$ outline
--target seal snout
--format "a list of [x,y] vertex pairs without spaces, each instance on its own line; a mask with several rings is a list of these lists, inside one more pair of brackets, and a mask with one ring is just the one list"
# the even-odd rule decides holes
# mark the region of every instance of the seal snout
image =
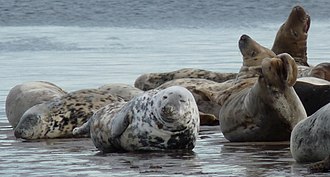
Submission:
[[16,138],[22,138],[22,134],[21,131],[18,130],[16,129],[15,128],[14,135]]
[[246,45],[251,38],[247,35],[245,34],[244,34],[240,37],[239,44],[239,49],[242,51],[246,46]]

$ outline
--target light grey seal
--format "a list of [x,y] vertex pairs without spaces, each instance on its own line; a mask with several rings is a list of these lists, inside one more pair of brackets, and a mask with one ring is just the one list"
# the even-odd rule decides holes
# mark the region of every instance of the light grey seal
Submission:
[[320,161],[324,159],[330,155],[330,135],[329,137],[330,131],[330,103],[329,103],[323,107],[313,114],[306,119],[299,122],[294,128],[291,135],[290,146],[290,150],[293,157],[296,161],[301,163],[308,162],[313,162]]
[[48,101],[34,106],[26,111],[23,115],[17,126],[14,131],[15,137],[25,139],[35,139],[58,138],[67,138],[72,137],[72,130],[76,127],[81,125],[86,122],[92,116],[94,111],[110,103],[115,102],[123,102],[124,100],[118,97],[113,96],[106,91],[102,91],[97,89],[83,89],[85,90],[80,90],[69,93],[59,98]]
[[88,122],[81,127],[74,129],[73,134],[82,134],[90,132],[92,140],[97,149],[103,152],[132,151],[172,150],[176,149],[192,150],[195,146],[199,128],[199,120],[198,109],[193,96],[187,89],[178,86],[174,86],[161,90],[151,90],[137,96],[125,104],[122,102],[109,104],[96,112]]
[[30,81],[32,82],[27,82],[17,85],[10,90],[6,98],[6,107],[5,105],[7,119],[14,129],[16,127],[20,119],[24,112],[33,106],[52,99],[54,98],[58,98],[66,94],[66,92],[56,85],[49,82],[41,81]]

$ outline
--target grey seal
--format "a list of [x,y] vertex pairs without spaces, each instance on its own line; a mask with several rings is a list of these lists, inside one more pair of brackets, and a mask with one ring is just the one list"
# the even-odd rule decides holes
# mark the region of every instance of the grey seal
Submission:
[[121,102],[109,104],[96,112],[87,123],[80,127],[74,129],[73,134],[77,135],[86,133],[90,133],[93,142],[97,149],[103,152],[134,151],[170,150],[176,149],[192,150],[195,146],[199,128],[199,118],[197,105],[192,94],[185,88],[178,86],[174,86],[161,90],[151,90],[139,95],[127,102]]
[[252,141],[282,141],[289,140],[292,129],[297,123],[307,117],[305,110],[301,102],[293,88],[297,78],[297,68],[294,59],[288,54],[282,54],[273,58],[264,58],[260,68],[254,68],[259,74],[259,76],[240,80],[224,91],[212,93],[209,94],[209,98],[221,105],[219,116],[220,120],[220,128],[226,139],[233,142]]
[[44,81],[29,81],[31,82],[26,82],[15,86],[10,90],[6,98],[5,108],[6,110],[6,115],[9,122],[14,129],[16,127],[20,119],[24,112],[35,105],[39,104],[43,102],[48,101],[54,98],[58,98],[68,93],[62,89],[58,86],[52,83]]
[[330,155],[330,136],[329,138],[330,130],[330,102],[324,106],[312,115],[305,119],[299,122],[294,128],[291,135],[290,146],[290,150],[293,157],[296,161],[300,163],[321,161]]
[[22,117],[18,124],[14,130],[15,137],[25,139],[35,139],[58,138],[66,138],[73,137],[72,130],[76,127],[81,125],[86,122],[92,116],[94,111],[110,103],[115,102],[123,102],[124,100],[118,97],[113,96],[106,91],[102,91],[97,89],[85,89],[71,92],[59,98],[47,101],[32,107],[25,112]]

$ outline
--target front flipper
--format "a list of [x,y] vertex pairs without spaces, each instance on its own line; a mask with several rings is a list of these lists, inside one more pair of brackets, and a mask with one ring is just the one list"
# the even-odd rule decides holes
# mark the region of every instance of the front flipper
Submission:
[[125,104],[120,111],[116,114],[111,123],[109,128],[110,130],[110,138],[113,139],[119,137],[127,128],[132,121],[132,112],[131,114],[134,98],[133,100]]

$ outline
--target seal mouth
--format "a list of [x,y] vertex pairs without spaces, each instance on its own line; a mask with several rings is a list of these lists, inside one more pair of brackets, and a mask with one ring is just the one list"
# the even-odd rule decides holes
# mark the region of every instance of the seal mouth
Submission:
[[298,20],[300,22],[303,24],[303,30],[306,34],[307,33],[310,27],[310,18],[309,14],[305,11],[303,7],[299,6],[295,6],[293,9],[293,16],[295,16]]

